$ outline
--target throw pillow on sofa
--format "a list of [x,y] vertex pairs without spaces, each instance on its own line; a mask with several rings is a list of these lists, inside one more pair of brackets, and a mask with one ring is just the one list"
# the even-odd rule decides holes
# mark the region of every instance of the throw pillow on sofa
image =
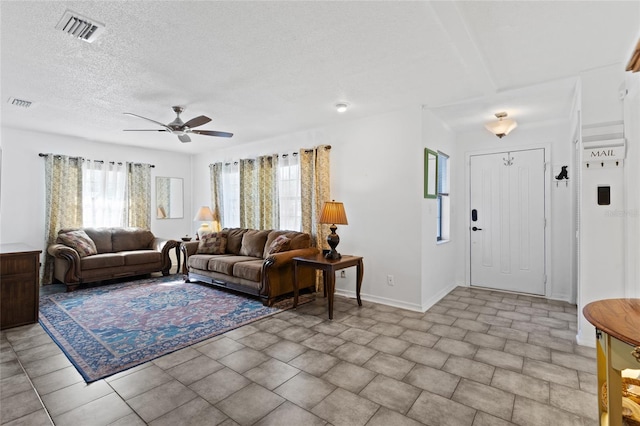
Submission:
[[243,236],[242,240],[242,244],[240,250],[240,255],[245,256],[256,257],[261,258],[263,254],[264,249],[268,235],[272,231],[268,230],[248,230]]
[[226,233],[217,232],[215,233],[210,233],[202,235],[200,239],[197,251],[197,254],[224,254],[226,249],[227,241],[227,237]]
[[67,231],[59,234],[58,239],[60,242],[76,250],[81,258],[97,254],[96,246],[92,239],[82,230],[75,230],[73,231]]
[[271,243],[268,249],[268,254],[270,255],[276,253],[283,252],[289,250],[291,240],[284,235],[280,235]]

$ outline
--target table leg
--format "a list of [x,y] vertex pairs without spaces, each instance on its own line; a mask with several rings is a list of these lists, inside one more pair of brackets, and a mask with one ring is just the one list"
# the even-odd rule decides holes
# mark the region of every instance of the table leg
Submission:
[[180,274],[181,272],[181,244],[179,244],[175,247],[175,251],[177,263],[177,267],[176,274]]
[[325,277],[325,281],[327,289],[328,299],[328,311],[329,319],[333,319],[333,307],[335,287],[335,271],[331,270],[322,271]]
[[326,299],[327,295],[327,282],[326,275],[323,270],[322,272],[322,276],[323,290],[323,295]]
[[362,259],[358,262],[357,269],[357,285],[356,289],[357,301],[359,306],[363,306],[362,305],[360,294],[363,277],[364,271],[363,261]]
[[293,308],[297,307],[299,290],[298,279],[298,266],[296,262],[294,262],[293,269],[293,289],[294,293]]

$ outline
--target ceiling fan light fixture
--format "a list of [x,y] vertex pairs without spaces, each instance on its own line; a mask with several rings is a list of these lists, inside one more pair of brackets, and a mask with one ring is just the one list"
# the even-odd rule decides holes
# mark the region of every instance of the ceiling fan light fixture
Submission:
[[516,128],[518,124],[515,120],[510,119],[506,118],[508,114],[505,112],[501,112],[494,114],[499,120],[485,124],[485,128],[492,133],[498,137],[501,138],[509,134],[512,130]]
[[337,112],[342,113],[346,112],[348,108],[348,104],[344,102],[342,102],[335,105],[336,109]]

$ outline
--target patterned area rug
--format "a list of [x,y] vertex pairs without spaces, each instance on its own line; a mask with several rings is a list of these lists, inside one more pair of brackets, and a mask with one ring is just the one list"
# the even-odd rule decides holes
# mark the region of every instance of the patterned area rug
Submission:
[[73,292],[48,295],[40,298],[40,324],[64,352],[87,382],[92,382],[130,368],[206,339],[290,308],[293,304],[288,299],[272,307],[263,306],[259,300],[218,290],[204,285],[183,282],[177,275],[102,286]]

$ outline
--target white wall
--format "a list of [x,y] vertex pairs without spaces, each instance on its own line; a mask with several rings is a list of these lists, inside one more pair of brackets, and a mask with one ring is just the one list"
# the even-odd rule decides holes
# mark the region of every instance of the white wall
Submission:
[[[326,144],[331,145],[331,197],[345,204],[349,225],[337,227],[341,239],[338,252],[364,256],[365,270],[362,291],[363,299],[414,309],[421,310],[421,264],[424,258],[421,254],[422,194],[423,177],[421,120],[423,111],[417,106],[362,119],[350,120],[347,112],[342,123],[312,130],[279,136],[252,144],[212,152],[195,158],[193,170],[194,192],[194,206],[211,204],[210,197],[208,165],[213,162],[253,157],[269,153],[279,153]],[[351,296],[355,294],[355,270],[349,268],[346,279],[337,278],[337,292]],[[387,275],[394,275],[395,287],[387,286]]]
[[[639,166],[637,148],[630,145],[638,143],[637,139],[627,141],[628,155],[623,167],[612,167],[583,169],[581,184],[580,277],[578,288],[578,327],[577,340],[580,344],[595,346],[595,338],[594,327],[582,316],[582,308],[592,301],[611,298],[627,297],[626,282],[626,262],[637,263],[637,259],[627,259],[630,250],[637,255],[637,239],[629,240],[625,229],[629,221],[627,204],[631,199],[637,206],[637,182],[624,181],[636,175]],[[623,63],[588,71],[581,74],[582,86],[582,128],[603,123],[622,122],[625,117],[624,104],[619,92],[624,88],[625,76]],[[611,185],[611,205],[599,206],[596,201],[596,188],[600,185]],[[638,121],[636,117],[627,117],[632,121]],[[633,123],[625,123],[626,128]]]
[[[538,147],[547,148],[547,155],[551,168],[547,173],[548,182],[546,187],[548,240],[547,245],[547,277],[546,296],[550,298],[575,302],[572,298],[574,285],[572,271],[573,233],[573,218],[571,214],[571,202],[574,196],[571,169],[568,185],[561,183],[556,187],[555,182],[551,182],[552,176],[561,165],[570,165],[573,145],[571,141],[572,131],[569,110],[567,116],[554,122],[531,123],[522,123],[506,137],[499,139],[483,128],[457,134],[455,155],[465,160],[464,167],[467,173],[455,175],[455,187],[465,194],[468,194],[468,165],[466,161],[468,155],[474,153],[507,151],[511,149]],[[467,244],[456,247],[456,257],[462,262],[457,270],[456,281],[469,284],[469,249]],[[458,215],[457,230],[462,239],[468,240],[469,216],[464,211]],[[464,195],[467,199],[460,203],[461,208],[465,209],[468,203],[468,195]]]
[[625,291],[626,297],[635,298],[640,298],[640,257],[640,184],[640,135],[640,73],[626,73],[626,84],[627,94],[624,100],[625,137],[627,141],[627,157],[625,171],[626,199],[625,214],[627,221],[625,233],[627,237],[626,250],[626,272]]
[[106,161],[139,162],[154,164],[152,171],[152,212],[151,231],[158,237],[177,239],[190,232],[193,223],[192,218],[190,191],[185,191],[185,215],[183,219],[155,220],[155,176],[177,177],[184,178],[185,189],[191,187],[190,156],[173,152],[129,147],[121,145],[107,144],[65,136],[46,134],[14,129],[2,128],[2,159],[0,201],[0,241],[4,243],[21,242],[46,251],[45,242],[45,206],[44,159],[38,156],[39,153],[50,153],[82,157]]
[[450,215],[451,221],[450,238],[447,242],[438,244],[436,240],[437,236],[437,201],[433,199],[422,199],[422,251],[421,258],[422,280],[422,308],[426,309],[433,305],[457,285],[464,285],[464,278],[456,275],[456,271],[464,267],[464,260],[456,256],[458,247],[464,247],[465,233],[461,233],[461,228],[458,224],[464,217],[460,215],[464,210],[464,187],[459,186],[460,180],[454,177],[464,175],[465,166],[455,146],[455,133],[445,125],[429,110],[423,110],[422,142],[423,147],[449,155],[449,167],[451,175],[450,196]]

